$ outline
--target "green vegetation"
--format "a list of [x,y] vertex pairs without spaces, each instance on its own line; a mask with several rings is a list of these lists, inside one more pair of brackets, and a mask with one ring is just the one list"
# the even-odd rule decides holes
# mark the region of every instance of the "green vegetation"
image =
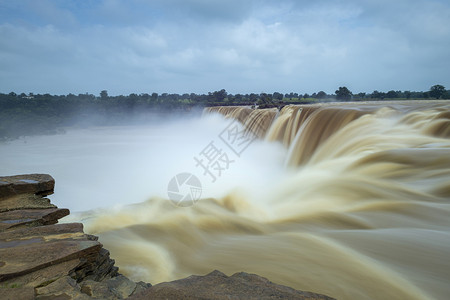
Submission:
[[338,100],[349,101],[351,99],[352,95],[352,94],[348,88],[346,87],[339,87],[339,89],[335,91],[337,101]]
[[418,99],[450,99],[450,91],[441,85],[433,85],[428,92],[396,91],[392,90],[387,92],[375,91],[369,94],[363,92],[354,94],[346,87],[341,87],[330,95],[322,91],[310,95],[291,92],[284,94],[277,92],[272,93],[230,94],[223,89],[205,94],[170,94],[166,93],[160,94],[155,93],[131,94],[127,96],[109,96],[106,90],[101,91],[99,96],[88,94],[78,94],[58,95],[25,93],[19,94],[12,92],[8,94],[0,94],[0,140],[12,139],[18,137],[39,134],[50,134],[59,132],[62,128],[70,126],[107,125],[121,124],[139,121],[153,120],[159,116],[175,112],[182,113],[207,106],[246,105],[255,105],[261,108],[274,107],[281,107],[287,104],[304,104],[337,101],[372,101]]

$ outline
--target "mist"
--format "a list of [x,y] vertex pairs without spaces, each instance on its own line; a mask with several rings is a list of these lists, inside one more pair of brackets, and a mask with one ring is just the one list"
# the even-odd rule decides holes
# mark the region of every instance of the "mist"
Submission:
[[[99,208],[119,208],[124,205],[146,201],[152,197],[168,198],[167,189],[170,179],[181,172],[192,173],[200,179],[202,186],[202,198],[223,196],[235,188],[253,195],[263,186],[283,173],[283,159],[285,151],[280,145],[264,143],[259,140],[254,140],[239,157],[227,148],[218,136],[232,121],[217,115],[209,115],[202,118],[198,115],[183,115],[169,116],[162,120],[126,126],[87,126],[90,122],[86,121],[82,128],[66,128],[64,133],[26,137],[0,144],[0,173],[6,175],[33,173],[49,173],[56,179],[55,194],[50,196],[51,201],[59,207],[69,208],[72,212],[83,211]],[[222,171],[215,181],[193,160],[210,142],[228,154],[231,162],[228,169]]]

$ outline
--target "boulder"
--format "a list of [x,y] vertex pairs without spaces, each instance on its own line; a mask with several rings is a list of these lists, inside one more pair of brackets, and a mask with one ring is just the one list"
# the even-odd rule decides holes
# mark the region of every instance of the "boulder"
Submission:
[[[0,299],[32,299],[36,297],[40,299],[87,299],[92,298],[82,292],[79,283],[85,280],[92,280],[98,283],[110,280],[118,275],[114,262],[109,256],[109,251],[103,248],[97,237],[83,233],[83,225],[78,223],[64,224],[57,224],[59,219],[69,214],[69,209],[60,209],[51,204],[44,196],[53,193],[54,185],[54,180],[51,176],[42,174],[25,175],[0,177]],[[122,296],[131,288],[123,289]],[[128,296],[135,290],[136,283],[134,287]]]
[[216,270],[204,276],[192,276],[182,279],[158,284],[129,298],[134,300],[153,299],[213,299],[217,300],[240,299],[334,299],[330,297],[310,292],[304,292],[285,286],[276,284],[258,275],[241,272],[228,276]]
[[6,176],[0,177],[0,212],[11,210],[22,209],[47,208],[56,208],[56,206],[52,205],[49,199],[43,197],[47,195],[53,194],[55,182],[51,176],[46,174],[29,174],[27,175]]
[[21,194],[34,194],[44,196],[48,195],[53,194],[54,190],[55,181],[50,175],[46,174],[25,174],[27,175],[6,176],[0,177],[0,199],[11,196]]
[[81,292],[81,289],[78,283],[72,278],[68,276],[64,276],[53,282],[45,286],[37,288],[36,289],[37,296],[36,299],[43,299],[41,300],[48,299],[67,299],[88,300],[92,298]]
[[94,298],[111,299],[124,299],[130,296],[135,292],[139,285],[121,274],[115,277],[101,282],[90,280],[85,280],[81,285],[81,291],[86,294]]

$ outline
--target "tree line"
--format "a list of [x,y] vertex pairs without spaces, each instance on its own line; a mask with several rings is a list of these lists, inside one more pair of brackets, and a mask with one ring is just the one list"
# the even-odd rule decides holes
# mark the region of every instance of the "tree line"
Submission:
[[0,93],[0,139],[7,139],[36,134],[57,132],[59,128],[80,124],[89,125],[109,125],[132,121],[153,119],[166,113],[178,112],[182,113],[207,106],[230,105],[250,105],[262,108],[273,107],[280,108],[287,104],[302,104],[331,101],[373,101],[411,99],[450,99],[450,91],[441,85],[434,85],[426,92],[404,91],[396,91],[364,93],[353,93],[346,87],[339,87],[334,94],[328,94],[323,91],[311,94],[306,94],[292,92],[283,94],[279,92],[269,93],[232,94],[223,89],[205,94],[187,93],[182,94],[170,93],[148,93],[110,96],[106,90],[101,91],[98,96],[91,94],[78,94],[58,95],[25,93],[17,94],[13,92],[8,94]]

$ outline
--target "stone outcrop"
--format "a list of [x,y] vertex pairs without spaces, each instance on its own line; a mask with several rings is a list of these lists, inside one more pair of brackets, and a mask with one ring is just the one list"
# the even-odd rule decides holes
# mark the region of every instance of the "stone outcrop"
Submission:
[[32,174],[6,177],[0,177],[0,299],[50,299],[54,298],[67,299],[123,299],[150,286],[145,283],[136,283],[118,274],[118,268],[114,266],[114,260],[110,259],[109,253],[95,237],[84,233],[82,223],[57,224],[59,219],[69,214],[69,209],[60,209],[51,204],[45,196],[53,193],[55,181],[51,176],[43,174]]
[[79,223],[57,224],[59,219],[69,214],[69,210],[56,208],[45,196],[53,193],[55,181],[51,176],[43,174],[32,174],[15,176],[0,177],[0,299],[87,299],[253,299],[333,299],[326,296],[300,291],[273,283],[266,279],[257,275],[244,273],[237,273],[229,277],[219,271],[215,271],[205,276],[191,276],[184,279],[152,285],[148,283],[132,281],[119,273],[107,250],[103,248],[97,237],[83,233],[83,225]]
[[334,299],[329,297],[309,292],[298,291],[289,287],[276,284],[258,275],[241,272],[228,277],[224,274],[216,270],[204,276],[191,276],[187,278],[158,284],[153,286],[146,290],[129,298],[134,300],[155,299],[213,299],[217,300],[240,299]]
[[20,209],[56,208],[56,206],[52,205],[48,199],[43,197],[53,193],[55,182],[53,178],[49,175],[43,174],[31,174],[29,175],[21,175],[4,177],[0,177],[0,212],[11,210]]

